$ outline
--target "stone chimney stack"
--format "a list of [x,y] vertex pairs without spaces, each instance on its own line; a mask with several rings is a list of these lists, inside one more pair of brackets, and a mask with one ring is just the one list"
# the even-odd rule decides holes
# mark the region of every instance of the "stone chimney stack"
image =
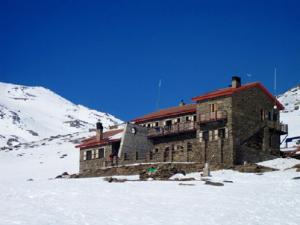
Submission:
[[232,83],[231,87],[234,88],[239,88],[241,85],[241,78],[237,76],[233,76],[232,79]]
[[102,140],[103,138],[103,126],[101,122],[99,120],[96,124],[96,137],[98,141]]

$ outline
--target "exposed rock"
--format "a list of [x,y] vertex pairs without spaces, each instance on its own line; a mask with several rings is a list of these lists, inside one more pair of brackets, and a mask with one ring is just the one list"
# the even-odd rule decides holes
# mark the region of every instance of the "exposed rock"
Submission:
[[183,183],[179,183],[179,185],[184,186],[195,186],[195,184],[191,184]]
[[32,130],[26,130],[33,136],[38,136],[40,135],[36,132]]
[[210,181],[210,179],[208,178],[201,178],[201,181]]
[[31,178],[30,178],[28,179],[26,180],[28,181],[35,181]]
[[16,143],[19,143],[19,140],[16,138],[9,138],[7,141],[7,145],[9,146],[13,146],[15,142]]
[[277,171],[277,169],[272,168],[259,165],[255,164],[246,164],[244,165],[238,165],[234,167],[234,170],[236,170],[240,172],[251,173],[256,173],[258,174],[266,172]]
[[291,168],[296,168],[296,172],[300,172],[300,164],[297,164],[295,165]]
[[192,177],[190,178],[176,178],[173,180],[178,181],[193,181],[196,179]]
[[127,179],[121,179],[110,177],[107,177],[103,178],[103,180],[109,182],[110,183],[114,182],[115,183],[123,183],[127,181]]
[[225,180],[222,182],[227,183],[233,183],[233,181],[229,180]]
[[300,179],[300,177],[295,177],[291,179],[297,180]]
[[209,180],[205,182],[206,185],[219,186],[224,186],[224,184],[220,182],[216,182],[210,181]]
[[71,177],[67,172],[63,172],[62,174],[55,177],[55,179],[66,178],[70,178]]
[[79,174],[72,174],[71,173],[70,178],[79,178]]

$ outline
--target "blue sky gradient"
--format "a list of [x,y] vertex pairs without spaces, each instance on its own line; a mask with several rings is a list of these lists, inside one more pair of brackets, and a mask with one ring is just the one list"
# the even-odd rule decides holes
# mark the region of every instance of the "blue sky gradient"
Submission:
[[125,121],[155,110],[158,92],[158,81],[162,79],[160,106],[161,108],[177,105],[182,98],[189,103],[190,98],[209,91],[229,85],[232,74],[241,76],[243,82],[260,81],[273,92],[273,81],[274,67],[277,67],[278,94],[300,83],[300,1],[283,0],[279,1],[200,1],[61,1],[30,1],[2,0],[0,4],[0,81],[28,85],[44,86],[72,101],[98,110],[111,113]]

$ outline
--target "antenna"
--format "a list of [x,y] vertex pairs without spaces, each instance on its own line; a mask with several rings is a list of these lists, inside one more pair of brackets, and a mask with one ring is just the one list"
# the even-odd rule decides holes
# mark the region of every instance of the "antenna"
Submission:
[[275,66],[274,71],[274,94],[275,100],[274,109],[277,109],[276,100],[277,96],[276,98],[277,88],[277,70]]
[[248,73],[246,75],[250,83],[252,75],[253,74]]
[[159,110],[160,106],[160,95],[161,89],[162,81],[160,78],[158,85],[158,92],[156,106],[156,110]]
[[274,71],[274,96],[276,96],[277,82],[277,70],[275,66]]

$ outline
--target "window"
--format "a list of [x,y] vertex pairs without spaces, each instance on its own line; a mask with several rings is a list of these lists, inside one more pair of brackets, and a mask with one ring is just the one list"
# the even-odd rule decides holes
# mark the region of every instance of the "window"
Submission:
[[268,120],[272,120],[272,112],[269,111],[268,114]]
[[149,159],[152,160],[153,160],[153,152],[151,150],[149,153]]
[[279,113],[275,112],[273,114],[273,121],[276,121],[274,122],[278,121],[278,114]]
[[261,109],[260,112],[260,117],[261,121],[264,121],[265,117],[265,113],[263,109]]
[[150,128],[151,124],[149,124],[151,123],[147,124],[147,127]]
[[188,116],[186,116],[186,122],[190,121],[190,117]]
[[85,152],[86,154],[86,160],[91,160],[92,158],[92,151],[90,150]]
[[217,105],[215,104],[210,104],[210,112],[215,112],[217,109]]
[[155,122],[155,126],[158,127],[159,125],[159,123],[157,122]]
[[183,151],[184,147],[180,145],[178,145],[176,146],[177,150]]
[[157,147],[155,150],[155,153],[158,153],[159,149]]
[[203,134],[203,138],[206,142],[209,138],[209,132],[208,131],[204,131]]
[[167,127],[171,127],[172,123],[172,120],[167,120],[165,123],[165,124]]
[[98,158],[104,158],[104,148],[100,148],[99,150],[98,148]]
[[140,159],[139,158],[139,153],[137,151],[135,155],[136,160]]
[[180,118],[177,118],[176,122],[179,123],[180,123]]
[[128,154],[126,153],[124,153],[124,160],[129,160]]
[[187,144],[187,151],[192,151],[192,144],[193,143],[189,142]]
[[218,137],[221,138],[225,138],[225,128],[221,128],[223,129],[219,129],[218,132]]
[[193,121],[196,121],[197,117],[196,119],[196,115],[193,116]]

